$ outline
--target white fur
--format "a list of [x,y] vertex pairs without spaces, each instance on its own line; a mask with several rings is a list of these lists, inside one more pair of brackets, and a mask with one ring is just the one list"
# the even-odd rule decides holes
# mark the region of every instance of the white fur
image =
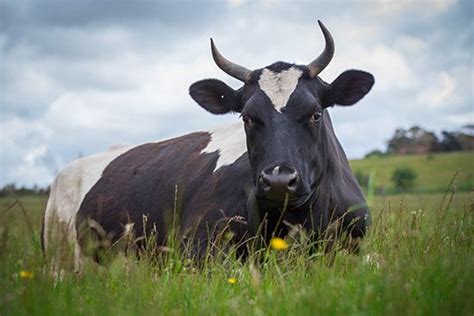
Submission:
[[223,166],[231,164],[234,162],[247,151],[246,144],[246,137],[243,124],[242,122],[238,122],[218,127],[209,132],[211,135],[211,139],[207,146],[202,150],[201,154],[206,153],[212,153],[218,151],[219,157],[214,170],[215,171]]
[[[45,250],[49,250],[50,239],[56,239],[60,238],[74,247],[74,254],[75,260],[74,264],[76,269],[80,268],[81,253],[76,239],[75,216],[86,194],[100,178],[103,171],[110,162],[120,155],[132,148],[131,146],[117,148],[103,153],[78,159],[72,162],[61,171],[51,185],[50,195],[46,207],[44,219],[44,229],[43,238]],[[59,228],[64,227],[67,229],[66,236],[56,236],[63,233]],[[61,257],[58,253],[56,258]]]
[[303,72],[296,68],[292,67],[288,69],[277,73],[272,71],[264,68],[258,82],[261,90],[269,97],[275,108],[279,113],[283,107],[285,107],[291,95],[295,89],[297,85],[298,81],[301,76]]

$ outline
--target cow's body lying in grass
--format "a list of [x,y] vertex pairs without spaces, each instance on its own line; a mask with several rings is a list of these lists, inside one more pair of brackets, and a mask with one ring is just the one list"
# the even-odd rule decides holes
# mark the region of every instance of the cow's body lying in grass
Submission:
[[[336,219],[353,240],[364,236],[369,220],[369,213],[359,186],[352,173],[343,150],[334,133],[327,108],[336,105],[353,105],[372,88],[373,76],[363,71],[350,70],[343,73],[331,85],[318,78],[318,73],[328,64],[334,51],[334,46],[330,33],[321,25],[326,41],[325,51],[314,61],[306,66],[278,62],[264,68],[252,71],[232,63],[221,56],[212,43],[213,56],[218,66],[229,74],[244,82],[244,86],[236,91],[216,79],[199,81],[190,87],[190,94],[199,105],[214,114],[237,112],[241,114],[242,122],[208,131],[198,132],[159,142],[115,149],[102,154],[77,160],[59,174],[52,186],[45,216],[43,240],[46,250],[59,231],[67,231],[68,238],[75,247],[76,263],[80,262],[84,252],[100,261],[100,252],[121,238],[132,225],[136,237],[156,230],[157,245],[164,245],[172,226],[182,242],[187,241],[192,255],[200,256],[209,242],[225,227],[233,231],[233,239],[242,252],[245,248],[245,242],[257,234],[267,241],[272,236],[285,236],[288,232],[287,225],[300,225],[318,239]],[[97,241],[92,248],[86,241],[92,239]],[[265,230],[258,230],[263,225]]]

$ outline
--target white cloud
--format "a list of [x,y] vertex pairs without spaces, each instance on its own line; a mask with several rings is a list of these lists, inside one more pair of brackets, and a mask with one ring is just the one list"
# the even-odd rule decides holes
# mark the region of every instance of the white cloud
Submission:
[[426,52],[428,45],[423,39],[414,36],[402,35],[396,39],[394,47],[399,50],[402,51],[410,56],[419,56]]
[[49,185],[53,176],[53,173],[46,166],[42,165],[24,165],[20,166],[14,166],[13,169],[9,171],[8,179],[4,183],[9,183],[14,182],[22,184],[37,185],[45,187]]
[[440,72],[442,73],[437,74],[436,79],[432,86],[427,87],[421,90],[417,96],[417,102],[422,105],[432,109],[437,109],[444,106],[450,106],[449,99],[453,97],[455,92],[456,86],[456,80],[452,76],[445,72]]
[[366,53],[364,63],[369,70],[373,69],[377,77],[377,83],[381,89],[386,90],[397,88],[402,89],[413,89],[416,84],[416,76],[406,57],[392,49],[382,45],[378,45]]
[[47,149],[46,145],[42,145],[36,148],[35,148],[29,152],[24,156],[24,160],[28,165],[32,165],[39,159],[44,158],[47,153]]
[[6,122],[2,122],[0,143],[1,151],[2,184],[16,182],[22,184],[32,184],[47,185],[53,177],[54,169],[58,167],[52,154],[48,152],[47,143],[51,136],[51,130],[37,122],[32,122],[17,118]]
[[229,4],[233,7],[238,7],[243,5],[247,2],[249,1],[247,0],[227,0]]
[[386,93],[390,93],[394,90],[413,90],[417,88],[420,74],[414,73],[414,67],[410,64],[409,59],[400,52],[382,44],[378,44],[374,46],[355,46],[351,49],[345,50],[337,57],[337,61],[333,61],[327,71],[322,74],[323,77],[332,80],[343,71],[347,69],[360,69],[370,72],[374,75],[376,80],[375,89]]
[[372,6],[370,7],[374,13],[382,15],[390,16],[394,16],[416,10],[417,11],[423,11],[426,13],[436,12],[436,13],[445,11],[451,7],[456,4],[457,0],[378,0],[374,1],[371,1]]
[[448,123],[453,124],[459,126],[463,126],[468,124],[472,124],[474,121],[474,109],[469,113],[455,114],[451,114],[447,115],[447,119]]

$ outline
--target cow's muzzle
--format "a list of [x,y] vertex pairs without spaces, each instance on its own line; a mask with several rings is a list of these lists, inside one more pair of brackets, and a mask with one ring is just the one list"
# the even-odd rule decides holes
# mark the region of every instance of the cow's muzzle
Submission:
[[277,201],[291,200],[298,197],[302,184],[301,177],[295,169],[287,165],[274,165],[276,166],[269,167],[265,169],[259,174],[257,182],[258,194],[268,200]]

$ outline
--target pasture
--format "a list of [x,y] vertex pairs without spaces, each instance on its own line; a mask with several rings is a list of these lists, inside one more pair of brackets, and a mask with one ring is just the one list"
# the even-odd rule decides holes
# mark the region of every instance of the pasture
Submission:
[[433,192],[444,192],[448,183],[458,168],[459,172],[456,179],[456,184],[458,191],[470,191],[474,186],[474,152],[456,152],[434,153],[422,155],[393,155],[373,157],[357,160],[350,161],[351,167],[355,173],[358,170],[368,175],[371,171],[375,171],[374,184],[379,191],[394,192],[393,185],[391,181],[391,175],[396,168],[411,167],[417,172],[417,178],[415,182],[414,191],[422,193]]
[[167,255],[158,262],[146,255],[141,261],[133,257],[117,256],[107,269],[87,263],[83,276],[67,274],[60,280],[55,280],[46,273],[39,239],[42,214],[46,197],[30,196],[20,197],[17,202],[12,198],[0,199],[0,315],[107,315],[163,314],[180,315],[196,314],[203,315],[293,315],[337,314],[342,315],[472,315],[474,311],[474,290],[473,214],[474,210],[472,193],[454,193],[450,191],[445,197],[441,194],[397,195],[373,198],[372,203],[373,224],[358,257],[341,251],[336,254],[333,265],[329,264],[328,256],[317,253],[309,257],[307,253],[308,246],[303,236],[288,239],[289,248],[280,251],[268,249],[262,262],[257,263],[252,259],[243,263],[227,255],[198,267],[184,259],[171,246]]

